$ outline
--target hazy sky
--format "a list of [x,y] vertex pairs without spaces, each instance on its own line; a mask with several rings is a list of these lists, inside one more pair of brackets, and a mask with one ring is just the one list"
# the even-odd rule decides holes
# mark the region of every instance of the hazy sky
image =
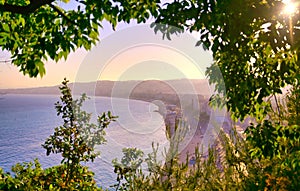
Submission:
[[[18,88],[48,86],[60,84],[64,77],[72,81],[92,81],[100,79],[107,80],[136,80],[157,79],[159,80],[185,78],[204,78],[204,74],[205,68],[213,61],[209,52],[205,52],[199,47],[195,47],[196,39],[193,35],[189,34],[185,36],[175,37],[170,41],[162,39],[161,35],[154,35],[153,29],[146,29],[147,25],[127,24],[120,24],[114,32],[109,24],[103,22],[103,29],[100,33],[101,43],[96,46],[90,52],[80,49],[70,54],[67,60],[62,60],[57,63],[53,61],[47,61],[45,65],[46,69],[46,75],[42,78],[30,78],[21,73],[18,68],[8,63],[0,63],[0,88]],[[7,60],[11,56],[6,52],[0,52],[0,60]]]
[[[0,88],[12,88],[27,87],[50,86],[59,84],[66,76],[70,81],[74,81],[78,68],[87,53],[84,49],[80,49],[75,52],[73,52],[69,55],[67,60],[61,60],[57,63],[51,60],[48,60],[45,65],[46,71],[46,75],[42,78],[39,77],[35,78],[30,78],[22,74],[17,67],[9,63],[0,63]],[[104,28],[101,32],[100,38],[104,38],[113,32],[112,28],[107,24],[105,24]],[[0,51],[0,60],[6,60],[10,58],[10,55],[6,52]]]

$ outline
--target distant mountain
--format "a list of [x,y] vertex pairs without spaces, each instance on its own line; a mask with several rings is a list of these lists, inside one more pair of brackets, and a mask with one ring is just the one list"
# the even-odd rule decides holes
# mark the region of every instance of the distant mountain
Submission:
[[57,86],[43,87],[31,88],[27,88],[9,89],[0,89],[0,94],[59,94],[60,92],[58,86],[59,88],[58,84]]
[[[205,96],[212,94],[207,80],[203,79],[180,79],[176,80],[169,80],[163,81],[157,80],[135,81],[101,81],[85,83],[71,83],[70,86],[74,94],[80,94],[85,93],[91,96],[119,97],[137,99],[145,100],[149,101],[158,99],[163,100],[165,99],[172,100],[176,103],[178,99],[178,95],[182,95],[197,94]],[[60,94],[58,86],[32,88],[12,89],[0,89],[0,94]]]

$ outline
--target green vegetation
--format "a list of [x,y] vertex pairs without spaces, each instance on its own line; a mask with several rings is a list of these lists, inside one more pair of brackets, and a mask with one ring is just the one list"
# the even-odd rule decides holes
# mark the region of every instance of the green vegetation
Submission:
[[89,123],[91,118],[91,114],[81,110],[82,105],[87,97],[84,93],[79,100],[73,100],[70,88],[67,85],[68,82],[65,78],[60,89],[62,94],[61,101],[62,103],[58,102],[54,105],[57,111],[57,115],[61,115],[64,122],[63,126],[55,128],[54,134],[50,136],[42,146],[47,150],[47,156],[51,153],[61,153],[63,158],[61,162],[66,168],[66,173],[64,174],[64,180],[67,187],[74,187],[71,185],[77,182],[72,179],[81,177],[81,171],[77,170],[81,168],[81,162],[93,161],[100,153],[94,152],[94,146],[102,144],[105,142],[104,134],[105,136],[105,129],[116,117],[112,116],[110,112],[103,114],[97,118],[98,125]]
[[29,163],[18,164],[11,169],[15,173],[15,177],[5,174],[1,169],[0,190],[73,190],[99,190],[94,179],[94,173],[90,171],[87,167],[82,165],[83,162],[93,161],[100,153],[94,151],[95,146],[105,142],[105,129],[116,117],[112,116],[110,112],[104,113],[98,117],[97,124],[90,123],[91,114],[81,110],[82,105],[87,98],[84,93],[79,99],[74,100],[72,96],[70,88],[67,85],[68,81],[65,79],[60,87],[61,95],[61,102],[58,102],[54,105],[57,111],[57,115],[61,115],[64,123],[63,126],[57,127],[54,132],[45,142],[42,146],[46,149],[46,154],[55,153],[61,153],[62,157],[62,160],[60,165],[43,170],[37,159],[34,163],[35,164]]
[[[153,152],[143,159],[143,152],[135,148],[126,148],[121,162],[114,160],[117,183],[114,187],[118,190],[300,190],[300,159],[299,76],[299,51],[300,41],[299,10],[290,15],[282,13],[284,2],[277,0],[181,0],[168,3],[163,7],[158,6],[159,1],[76,1],[79,6],[78,10],[62,10],[52,1],[0,1],[0,46],[12,54],[12,63],[18,66],[23,73],[35,76],[45,74],[43,62],[48,57],[57,61],[79,47],[89,50],[98,40],[98,31],[102,20],[107,19],[114,27],[119,20],[129,22],[131,18],[143,23],[152,14],[157,20],[152,26],[155,32],[161,31],[169,40],[171,35],[186,30],[200,33],[200,39],[197,45],[202,45],[213,52],[214,63],[207,69],[206,73],[211,83],[215,84],[219,94],[213,95],[211,103],[220,106],[226,105],[234,118],[242,120],[249,115],[256,119],[255,123],[249,125],[243,135],[235,132],[229,135],[221,133],[216,143],[217,147],[211,147],[207,153],[202,153],[195,149],[195,164],[190,165],[188,160],[180,164],[176,148],[180,139],[171,139],[171,149],[165,153],[167,162],[157,161],[157,149],[153,146]],[[55,133],[48,138],[43,146],[49,153],[61,153],[63,158],[60,165],[43,170],[38,162],[19,164],[13,167],[14,177],[0,170],[0,190],[98,190],[92,174],[82,163],[93,159],[98,155],[94,150],[94,145],[104,143],[104,130],[115,118],[109,113],[99,116],[98,125],[89,124],[90,115],[80,109],[86,97],[84,95],[78,100],[73,100],[66,80],[61,88],[63,102],[56,104],[57,113],[64,119],[64,125],[55,129]],[[290,91],[283,99],[278,99],[278,95],[283,93],[281,88],[291,86]],[[148,164],[148,173],[142,170],[142,163]],[[177,128],[177,136],[182,134],[181,128]]]
[[97,187],[96,183],[94,179],[94,173],[90,171],[87,167],[78,164],[72,173],[78,175],[71,178],[71,182],[67,186],[66,181],[66,173],[70,170],[67,165],[63,164],[46,169],[43,169],[37,159],[32,163],[27,163],[19,164],[19,163],[12,167],[12,170],[15,175],[14,176],[4,173],[1,168],[0,189],[1,190],[30,191],[34,191],[39,190],[39,191],[46,190],[101,190],[101,188]]
[[[235,131],[231,135],[227,135],[222,131],[219,136],[217,147],[213,147],[209,149],[208,153],[201,153],[197,147],[195,150],[195,162],[191,165],[187,157],[186,162],[180,163],[176,154],[163,163],[154,160],[156,155],[157,149],[144,160],[148,165],[148,173],[143,172],[142,168],[131,168],[130,165],[124,168],[129,170],[117,171],[118,177],[125,177],[119,190],[245,190],[249,191],[256,190],[299,190],[300,186],[299,182],[300,176],[300,126],[282,126],[266,120],[259,124],[250,126],[245,133],[246,139]],[[131,161],[131,156],[126,159]],[[126,157],[127,153],[123,156]]]
[[[269,96],[274,96],[281,93],[281,88],[290,85],[295,85],[299,79],[299,37],[300,33],[299,26],[300,11],[296,11],[290,15],[283,13],[285,5],[281,0],[202,0],[189,1],[181,0],[168,4],[166,7],[159,10],[159,14],[156,20],[160,25],[153,25],[155,31],[159,31],[169,38],[175,33],[182,32],[186,29],[192,32],[196,32],[201,35],[197,45],[203,45],[204,48],[212,51],[214,60],[213,65],[208,68],[206,73],[209,77],[210,82],[215,84],[219,94],[214,95],[214,102],[218,105],[226,105],[235,117],[243,119],[246,116],[250,115],[255,116],[267,107],[263,99]],[[299,4],[293,5],[297,9]]]

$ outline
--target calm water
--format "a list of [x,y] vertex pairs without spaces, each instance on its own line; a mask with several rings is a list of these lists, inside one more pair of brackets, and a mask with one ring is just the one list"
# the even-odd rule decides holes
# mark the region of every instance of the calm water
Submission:
[[[34,158],[38,158],[44,168],[59,164],[61,159],[59,155],[54,155],[46,156],[45,151],[41,146],[49,135],[53,133],[53,129],[62,124],[61,118],[56,115],[54,104],[59,100],[59,96],[47,95],[2,95],[0,98],[0,166],[6,171],[10,171],[11,166],[19,162],[26,162],[33,161]],[[107,143],[98,147],[101,153],[101,158],[97,159],[93,164],[88,164],[95,173],[95,177],[98,184],[106,188],[113,184],[116,178],[111,163],[112,159],[122,157],[121,149],[125,147],[136,147],[141,149],[146,153],[151,152],[151,146],[152,142],[159,143],[161,151],[169,145],[165,135],[163,118],[155,111],[158,108],[153,104],[140,101],[112,98],[92,97],[84,106],[85,110],[92,112],[95,120],[96,115],[109,110],[115,115],[119,116],[117,122],[112,123],[106,131],[106,135]]]

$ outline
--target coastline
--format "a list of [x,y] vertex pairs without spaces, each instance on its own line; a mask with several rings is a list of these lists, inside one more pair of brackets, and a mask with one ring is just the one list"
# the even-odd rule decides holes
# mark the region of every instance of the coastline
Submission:
[[[164,135],[169,138],[175,133],[176,125],[177,121],[183,118],[182,109],[172,103],[164,103],[163,101],[146,98],[140,98],[138,99],[128,98],[132,100],[142,101],[154,104],[158,106],[158,110],[154,111],[159,113],[163,118],[165,125],[166,130]],[[188,143],[179,149],[178,157],[180,163],[186,162],[186,158],[188,153],[189,166],[192,166],[193,162],[193,158],[196,148],[201,148],[201,142],[203,141],[205,132],[208,125],[208,120],[209,122],[211,116],[207,115],[205,120],[201,121],[199,120],[197,124],[194,123],[192,128],[196,128],[192,135],[189,139]],[[52,94],[24,94],[26,95],[57,96]],[[227,128],[222,125],[222,129],[229,131],[229,128]],[[243,131],[243,125],[239,125],[242,127],[237,131]],[[204,118],[206,117],[200,114],[199,118]],[[94,96],[97,97],[110,97],[108,96]],[[204,102],[202,105],[208,104]],[[230,124],[225,125],[229,126]],[[12,94],[14,93],[9,93]]]
[[[166,136],[170,138],[173,134],[174,135],[177,123],[182,117],[183,109],[179,107],[180,102],[177,95],[169,94],[159,94],[161,95],[154,94],[148,94],[147,97],[144,97],[145,94],[140,94],[138,95],[132,95],[127,98],[121,96],[117,96],[117,98],[129,99],[134,100],[142,101],[154,104],[158,107],[158,110],[154,111],[159,113],[163,117],[165,124],[166,131]],[[203,136],[203,131],[205,124],[207,120],[203,122],[196,124],[194,123],[193,125],[196,129],[194,134],[187,145],[179,152],[179,162],[186,162],[186,154],[190,154],[189,158],[191,159],[196,147],[201,143]],[[26,92],[22,94],[33,95],[60,95],[55,93],[46,93]],[[112,97],[107,95],[95,95],[95,97]],[[20,92],[10,92],[6,94],[21,94]],[[202,102],[201,105],[205,104],[205,100],[201,99]],[[204,116],[199,116],[200,118]]]

